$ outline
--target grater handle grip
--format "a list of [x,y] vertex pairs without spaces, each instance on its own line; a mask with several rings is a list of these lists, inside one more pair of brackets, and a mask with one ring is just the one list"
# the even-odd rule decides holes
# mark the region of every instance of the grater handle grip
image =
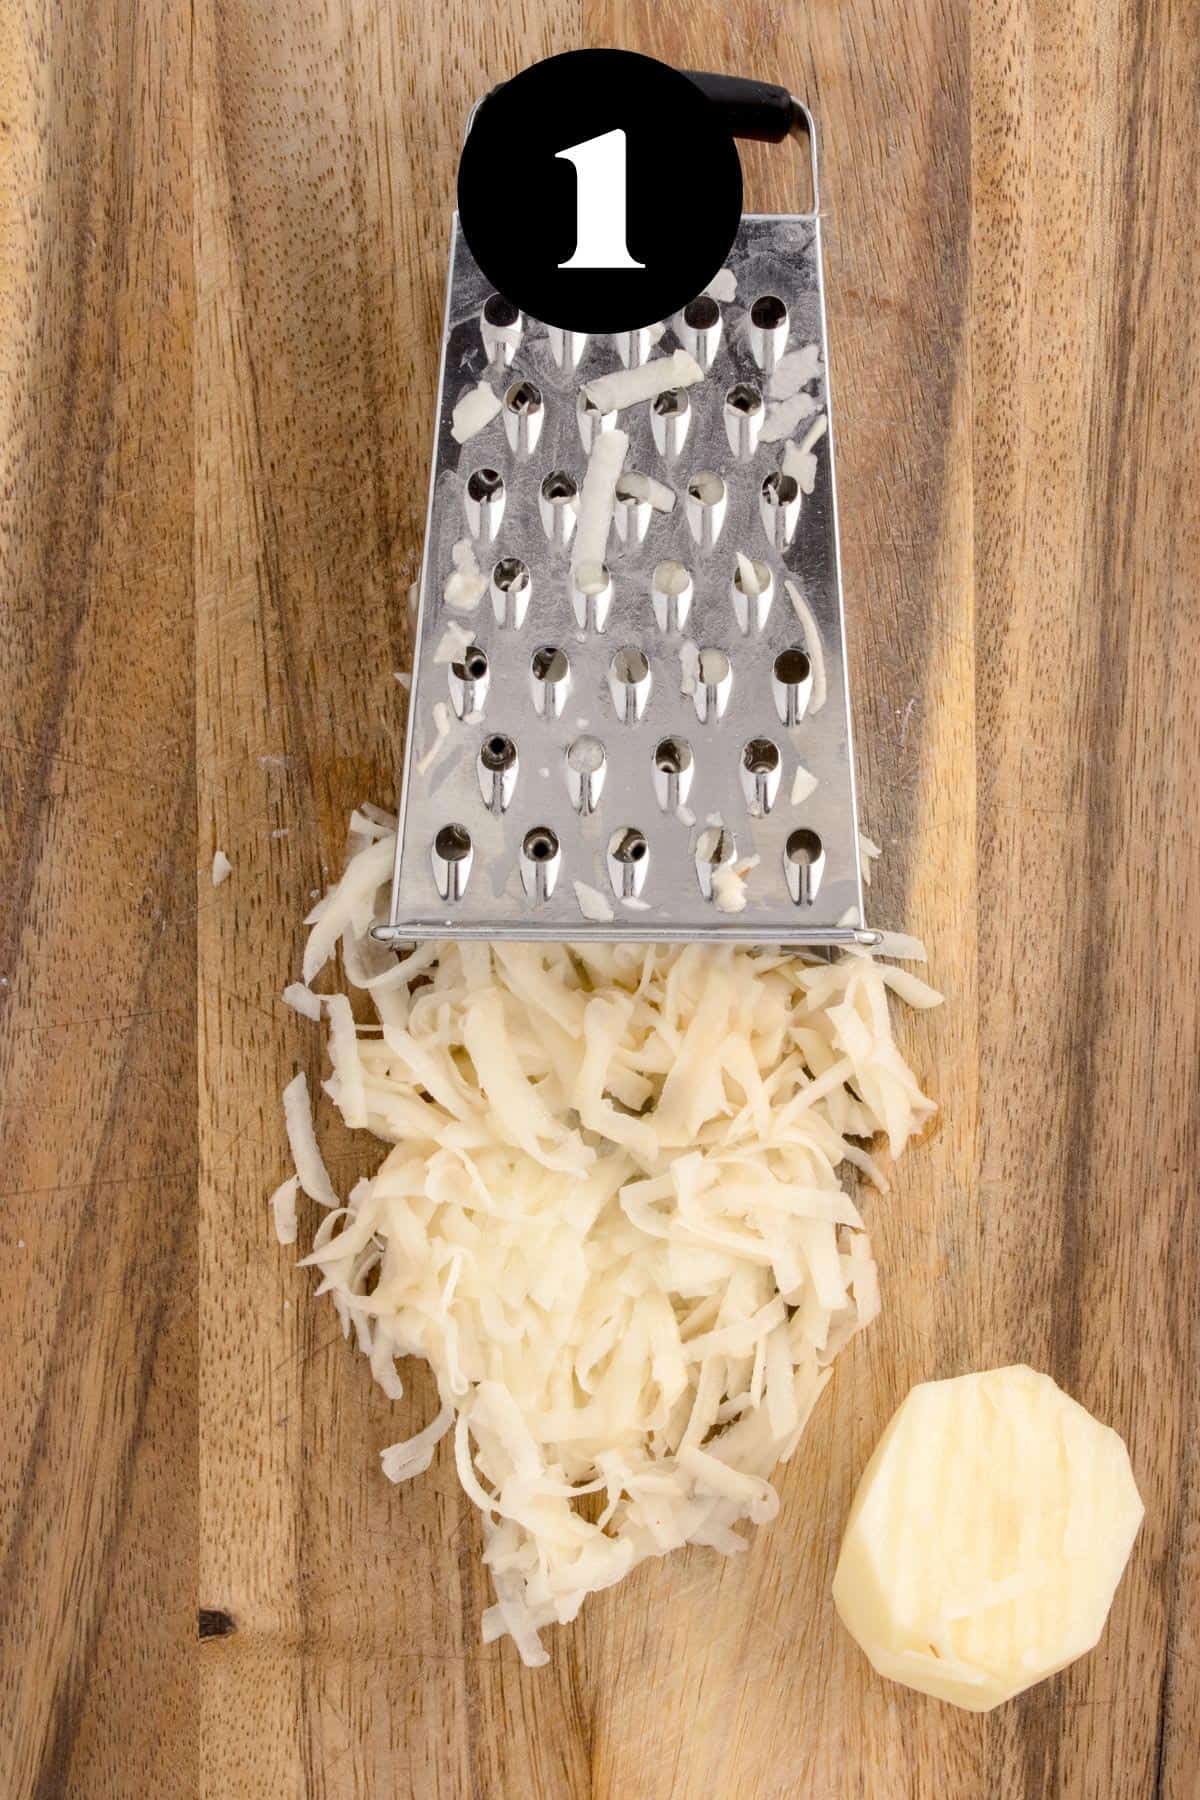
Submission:
[[684,72],[718,108],[732,137],[779,144],[789,138],[805,141],[808,153],[811,197],[804,209],[814,215],[819,212],[819,176],[816,128],[808,107],[782,86],[739,77],[688,70]]
[[715,73],[684,70],[689,77],[718,108],[731,135],[737,138],[773,143],[781,142],[794,132],[797,122],[797,104],[786,87],[750,79]]

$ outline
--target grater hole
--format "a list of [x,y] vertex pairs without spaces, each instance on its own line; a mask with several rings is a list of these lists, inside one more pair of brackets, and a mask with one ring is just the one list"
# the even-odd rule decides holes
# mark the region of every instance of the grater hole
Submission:
[[764,738],[749,740],[743,751],[743,761],[745,769],[753,775],[772,773],[780,767],[780,752],[777,745],[772,741]]
[[699,654],[696,685],[692,700],[701,723],[719,720],[726,710],[732,689],[733,681],[731,660],[725,651],[716,647],[704,647]]
[[811,867],[819,861],[823,852],[821,840],[817,833],[809,828],[798,828],[789,835],[786,841],[786,854],[788,861],[799,867]]
[[459,679],[468,679],[477,682],[483,679],[488,673],[488,660],[485,652],[477,645],[468,645],[461,661],[456,661],[451,665]]
[[676,597],[684,593],[691,585],[691,576],[685,565],[677,561],[662,561],[655,567],[652,577],[652,584],[655,591],[666,597]]
[[609,878],[615,892],[621,900],[636,899],[644,885],[649,859],[649,847],[644,833],[635,826],[624,826],[617,829],[609,839],[607,849]]
[[625,547],[635,547],[643,542],[649,529],[654,509],[647,492],[640,491],[645,478],[631,471],[629,477],[623,476],[618,479],[613,521],[620,541]]
[[670,737],[660,741],[655,750],[655,766],[662,773],[668,775],[678,775],[691,768],[693,758],[691,749],[685,740],[675,737]]
[[570,664],[565,652],[554,645],[542,645],[535,650],[530,661],[532,696],[535,709],[541,716],[555,718],[561,713],[570,682]]
[[601,741],[593,737],[582,737],[572,742],[566,752],[567,765],[575,772],[581,775],[593,774],[603,766],[605,759],[604,747]]
[[659,806],[665,813],[678,812],[687,798],[693,778],[693,753],[687,741],[676,735],[662,739],[656,746],[653,759],[654,767],[653,783]]
[[496,734],[485,740],[480,753],[480,758],[485,768],[492,772],[502,772],[512,767],[516,760],[516,746],[512,739],[502,734]]
[[562,504],[576,498],[578,493],[578,485],[570,474],[563,471],[552,471],[542,481],[541,492],[544,499],[553,504]]
[[613,657],[612,668],[614,677],[621,685],[636,687],[647,679],[649,672],[649,664],[644,652],[636,646],[624,647]]
[[[751,564],[755,585],[751,591],[754,597],[768,591],[772,584],[772,576],[768,565],[754,560]],[[739,594],[747,594],[745,574],[742,566],[739,562],[735,567],[733,578],[733,585]]]
[[571,742],[565,752],[567,789],[576,811],[585,816],[595,811],[604,784],[606,755],[603,743],[595,737],[583,736]]
[[613,595],[613,584],[607,564],[598,562],[584,562],[575,569],[572,602],[577,622],[583,630],[601,632],[605,629]]
[[484,302],[482,310],[482,318],[490,325],[499,329],[509,328],[516,324],[520,317],[520,310],[498,292],[492,292]]
[[560,868],[558,836],[552,827],[543,823],[530,828],[522,840],[521,879],[527,898],[538,904],[547,901],[552,895]]
[[750,383],[737,383],[729,389],[726,395],[726,405],[737,413],[749,416],[762,410],[763,403],[761,391]]
[[555,646],[542,646],[535,650],[531,659],[531,672],[536,680],[551,685],[565,681],[569,672],[569,662],[565,652]]
[[550,542],[564,548],[572,536],[578,515],[579,503],[579,488],[575,478],[563,469],[553,469],[543,478],[539,490],[539,509],[542,525]]
[[668,418],[681,416],[689,410],[690,402],[686,393],[679,389],[661,391],[654,398],[652,404],[653,412],[661,418]]
[[652,683],[648,659],[640,647],[627,645],[614,654],[609,666],[609,688],[618,718],[626,725],[633,724],[642,717],[649,699]]
[[764,480],[762,486],[762,495],[768,504],[774,506],[789,506],[797,499],[799,491],[797,482],[793,476],[777,470],[770,473]]
[[502,593],[522,589],[529,583],[529,570],[524,562],[516,558],[505,558],[497,562],[493,571],[493,579],[496,586]]
[[534,862],[546,862],[552,859],[558,850],[558,838],[551,828],[541,826],[534,828],[526,834],[523,843],[523,852],[528,859]]
[[693,594],[693,584],[691,574],[685,565],[674,560],[657,563],[652,575],[651,588],[651,600],[657,622],[662,631],[671,632],[682,630],[690,611]]
[[459,656],[451,661],[448,672],[448,681],[451,703],[457,717],[461,719],[475,715],[482,710],[487,693],[489,666],[487,655],[477,643],[468,643]]
[[750,311],[750,317],[753,325],[764,331],[775,331],[787,320],[787,307],[779,297],[774,295],[763,295],[753,302]]
[[683,320],[688,327],[696,331],[710,330],[720,319],[720,308],[714,297],[708,294],[701,294],[688,303],[683,310]]
[[811,828],[801,827],[792,831],[786,840],[783,857],[784,874],[789,894],[794,904],[808,907],[814,903],[823,878],[825,866],[825,853],[820,837]]
[[434,841],[437,854],[447,863],[461,862],[469,856],[472,847],[470,835],[465,826],[459,823],[451,823],[439,828]]
[[648,845],[645,836],[636,828],[628,827],[617,832],[610,841],[609,852],[617,862],[635,864],[644,861],[648,853]]
[[499,472],[491,468],[476,469],[469,477],[467,484],[467,493],[470,499],[480,504],[494,498],[502,492],[504,487],[503,479]]
[[527,564],[518,557],[505,557],[498,560],[492,568],[490,582],[493,610],[498,624],[503,628],[519,629],[523,625],[531,593],[531,575]]
[[803,685],[809,678],[811,667],[808,655],[800,648],[792,646],[782,652],[775,658],[774,673],[777,680],[786,687]]
[[775,708],[781,721],[787,727],[798,725],[804,717],[811,697],[812,685],[811,661],[806,651],[793,644],[778,654],[773,665],[774,678],[773,683]]
[[745,743],[742,753],[742,788],[750,813],[760,818],[770,813],[774,805],[779,785],[781,755],[777,744],[769,738],[754,738]]
[[516,415],[528,414],[540,410],[542,403],[542,395],[538,387],[530,381],[523,379],[512,384],[505,394],[504,404],[508,411]]
[[590,453],[598,434],[615,426],[617,418],[616,409],[601,410],[589,396],[585,389],[581,389],[576,404],[576,414],[579,433],[585,451]]
[[697,862],[714,869],[732,860],[735,854],[735,843],[732,833],[723,826],[710,826],[701,832],[696,841],[695,854]]
[[715,507],[725,499],[726,487],[724,480],[713,471],[704,471],[689,479],[687,494],[698,504],[707,507]]
[[506,502],[505,484],[502,475],[494,467],[484,466],[472,471],[467,477],[464,504],[467,525],[471,536],[489,541],[495,538],[502,518]]

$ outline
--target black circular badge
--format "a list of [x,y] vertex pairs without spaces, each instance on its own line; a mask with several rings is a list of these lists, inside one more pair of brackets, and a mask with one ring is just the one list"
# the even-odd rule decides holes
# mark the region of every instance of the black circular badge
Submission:
[[651,58],[623,50],[574,51],[536,63],[488,95],[477,110],[459,162],[458,203],[461,226],[475,259],[499,293],[534,318],[563,329],[591,332],[627,331],[665,319],[701,292],[727,258],[740,220],[743,184],[737,148],[716,107],[687,76]]

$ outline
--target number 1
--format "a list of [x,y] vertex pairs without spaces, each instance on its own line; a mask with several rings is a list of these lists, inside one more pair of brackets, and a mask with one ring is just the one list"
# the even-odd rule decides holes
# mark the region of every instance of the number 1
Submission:
[[555,157],[573,163],[577,174],[576,249],[570,258],[558,265],[559,269],[599,269],[641,268],[646,266],[631,256],[626,245],[626,133],[619,127],[561,151]]

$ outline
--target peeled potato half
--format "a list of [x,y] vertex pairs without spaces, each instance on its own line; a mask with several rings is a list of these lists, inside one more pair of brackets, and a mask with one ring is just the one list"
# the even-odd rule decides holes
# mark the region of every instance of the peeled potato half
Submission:
[[989,1710],[1060,1669],[1096,1646],[1144,1512],[1125,1445],[1117,1432],[1101,1424],[1045,1375],[1019,1365],[920,1385],[910,1392],[885,1431],[857,1488],[832,1589],[839,1615],[879,1673],[975,1712]]

